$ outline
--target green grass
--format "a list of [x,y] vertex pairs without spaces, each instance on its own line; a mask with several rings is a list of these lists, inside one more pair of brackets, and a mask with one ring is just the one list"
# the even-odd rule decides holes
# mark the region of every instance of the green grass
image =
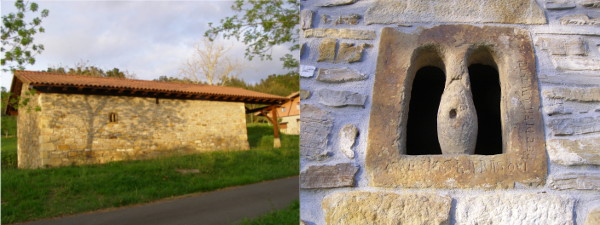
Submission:
[[[210,191],[226,187],[246,184],[296,175],[299,170],[299,157],[298,136],[282,136],[282,149],[272,149],[272,128],[268,134],[263,126],[248,126],[249,132],[254,139],[250,151],[211,152],[194,155],[167,157],[153,160],[113,162],[101,165],[92,165],[30,170],[16,169],[16,138],[2,138],[2,192],[1,215],[3,224],[64,215],[112,207],[116,207],[152,201],[168,197],[192,193]],[[176,169],[198,169],[201,173],[193,174],[180,174]],[[271,143],[267,143],[270,135]]]
[[244,219],[239,225],[294,225],[299,224],[299,201],[296,200],[285,209],[281,210],[274,211],[263,215],[257,218],[251,219]]

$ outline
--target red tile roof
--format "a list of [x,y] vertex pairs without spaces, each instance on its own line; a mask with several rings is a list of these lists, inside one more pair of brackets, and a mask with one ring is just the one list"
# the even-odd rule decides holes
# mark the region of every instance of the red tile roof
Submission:
[[253,103],[260,102],[264,104],[282,103],[288,99],[284,97],[252,91],[240,88],[194,84],[175,83],[167,82],[127,79],[123,78],[117,78],[97,77],[44,72],[22,71],[16,71],[15,75],[17,82],[28,83],[33,86],[59,87],[68,88],[76,87],[77,88],[82,88],[120,90],[124,90],[136,92],[160,94],[196,96],[199,98],[210,100],[221,100],[245,102],[251,102]]

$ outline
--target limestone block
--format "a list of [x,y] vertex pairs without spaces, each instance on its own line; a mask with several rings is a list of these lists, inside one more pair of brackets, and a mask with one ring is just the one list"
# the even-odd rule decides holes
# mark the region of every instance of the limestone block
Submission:
[[596,58],[582,57],[552,57],[552,62],[555,68],[559,70],[583,71],[589,70],[592,71],[600,71],[600,59]]
[[564,25],[593,25],[595,26],[600,25],[600,19],[596,18],[591,18],[587,15],[583,14],[578,14],[576,15],[570,15],[560,18],[560,23]]
[[576,7],[575,3],[571,1],[567,0],[547,0],[545,4],[545,8],[551,10],[558,10],[571,9]]
[[328,62],[332,63],[334,62],[336,50],[337,40],[333,38],[327,38],[322,40],[319,46],[319,55],[317,61],[318,62]]
[[482,0],[472,0],[468,1],[456,0],[443,1],[433,0],[415,0],[397,1],[379,0],[368,9],[365,15],[365,20],[366,24],[383,24],[406,23],[437,22],[455,22],[478,23],[502,23],[533,24],[546,24],[546,19],[543,11],[537,4],[535,0],[498,0],[494,1]]
[[339,49],[336,60],[336,63],[348,63],[357,62],[361,61],[363,51],[368,45],[364,43],[358,44],[359,45],[355,45],[352,43],[341,43]]
[[315,66],[305,65],[300,65],[300,76],[308,78],[308,77],[312,77],[316,68]]
[[308,90],[301,89],[300,92],[300,99],[302,100],[309,99],[311,95],[311,92]]
[[319,6],[323,7],[327,7],[336,6],[352,4],[356,2],[356,0],[323,0],[322,2],[321,0]]
[[600,207],[596,207],[590,211],[586,217],[585,224],[586,225],[596,225],[600,224]]
[[340,149],[348,158],[353,159],[354,157],[354,152],[352,149],[352,147],[358,134],[358,129],[352,124],[347,124],[340,130],[339,137],[339,141]]
[[348,187],[354,186],[354,177],[359,168],[349,163],[343,163],[330,166],[311,166],[300,174],[300,188],[306,189],[325,188]]
[[548,126],[552,132],[553,136],[567,136],[587,134],[598,133],[600,132],[600,115],[595,117],[568,118],[553,119],[549,121]]
[[339,91],[327,89],[321,89],[317,91],[317,95],[319,98],[319,103],[328,106],[336,107],[355,106],[364,106],[366,100],[366,96],[355,92],[347,91]]
[[351,69],[347,67],[341,68],[327,68],[329,69],[324,68],[320,68],[316,79],[319,81],[329,83],[340,83],[352,81],[356,81],[365,80],[368,76],[354,69]]
[[600,8],[600,1],[598,0],[587,0],[580,2],[580,6],[581,5],[587,8]]
[[600,88],[596,87],[552,87],[542,91],[542,95],[547,98],[554,99],[563,99],[568,101],[589,102],[600,102]]
[[587,48],[585,42],[582,38],[551,38],[541,37],[537,39],[537,45],[541,47],[541,49],[546,50],[552,55],[572,55],[587,56]]
[[472,225],[481,224],[491,225],[510,224],[549,225],[573,225],[573,214],[574,200],[561,196],[537,193],[526,194],[483,194],[458,200],[456,208],[456,224]]
[[586,138],[582,138],[574,140],[564,139],[551,139],[547,141],[547,146],[549,157],[552,162],[567,166],[578,165],[600,165],[600,147],[600,137],[590,137]]
[[322,203],[326,224],[406,224],[449,225],[449,214],[451,206],[451,198],[434,194],[400,194],[381,192],[340,192],[331,194],[325,197]]
[[582,173],[569,173],[565,174],[560,174],[552,176],[547,184],[554,189],[559,190],[587,190],[600,191],[600,174]]
[[357,14],[351,14],[353,15],[343,16],[338,16],[338,17],[334,22],[335,25],[344,24],[354,25],[358,24],[359,20],[360,20],[361,16]]
[[322,159],[327,156],[327,147],[328,139],[333,123],[332,118],[327,111],[322,110],[312,105],[302,104],[301,107],[301,119],[300,134],[302,138],[300,140],[300,147],[301,157],[311,160],[317,160]]
[[309,29],[312,27],[312,23],[314,12],[311,10],[303,9],[300,14],[301,26],[302,30]]
[[345,39],[367,40],[371,40],[375,39],[376,35],[374,31],[370,30],[343,29],[307,29],[304,33],[304,38],[321,38],[325,37]]

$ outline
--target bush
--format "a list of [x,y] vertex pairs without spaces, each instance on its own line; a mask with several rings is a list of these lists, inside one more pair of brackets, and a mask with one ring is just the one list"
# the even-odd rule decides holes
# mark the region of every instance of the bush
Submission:
[[14,116],[2,116],[1,119],[1,135],[7,137],[16,135],[17,124],[16,117]]

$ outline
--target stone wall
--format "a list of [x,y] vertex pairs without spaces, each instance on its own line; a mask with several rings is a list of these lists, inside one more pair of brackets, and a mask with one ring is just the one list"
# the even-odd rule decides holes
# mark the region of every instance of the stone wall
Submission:
[[[600,0],[553,0],[447,1],[341,0],[311,1],[301,1],[301,92],[305,93],[301,108],[301,220],[307,224],[597,224],[600,210]],[[415,71],[429,65],[440,67],[450,79],[446,79],[446,91],[459,83],[464,90],[470,90],[465,64],[480,63],[493,66],[499,73],[502,90],[502,153],[494,155],[406,155],[406,112]]]
[[[114,161],[152,158],[163,155],[184,154],[218,150],[247,150],[248,146],[244,103],[133,97],[50,93],[38,93],[31,102],[40,107],[40,111],[19,109],[19,138],[18,155],[20,168],[34,168],[84,164],[103,163]],[[29,85],[25,84],[24,90]]]
[[298,135],[300,130],[299,125],[300,125],[298,120],[300,119],[300,115],[295,115],[297,116],[293,116],[281,117],[281,122],[279,123],[286,123],[286,127],[287,126],[285,129],[281,129],[281,132],[286,133],[284,134]]

